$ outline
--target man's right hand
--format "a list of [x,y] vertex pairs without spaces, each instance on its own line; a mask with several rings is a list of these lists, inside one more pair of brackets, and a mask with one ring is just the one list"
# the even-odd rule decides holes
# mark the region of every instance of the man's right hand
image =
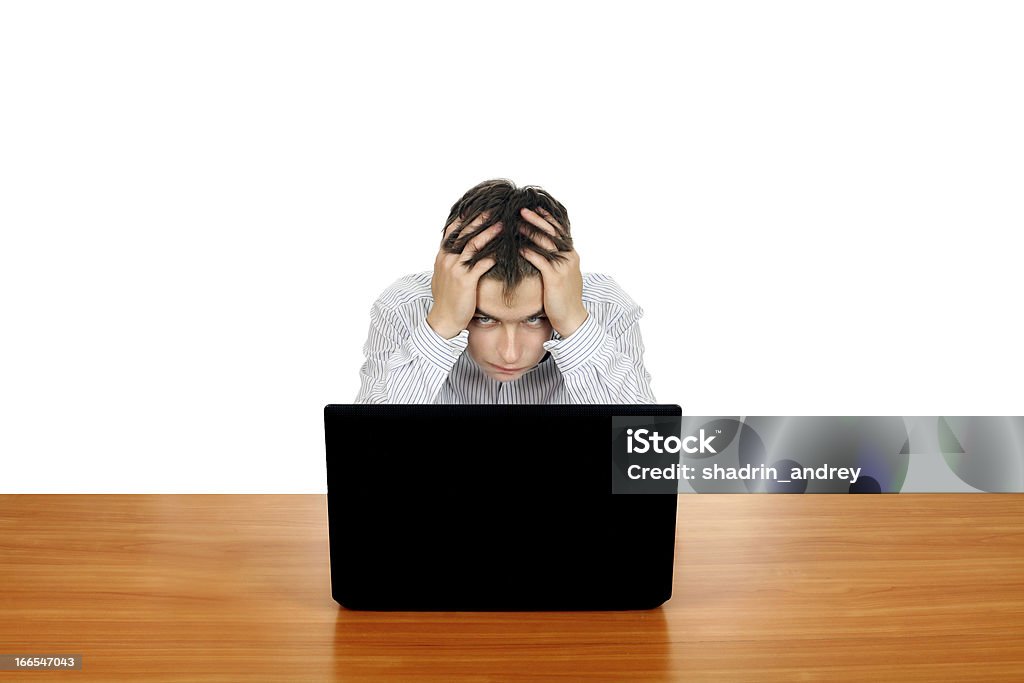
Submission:
[[[436,256],[431,284],[433,305],[427,317],[427,322],[433,330],[445,339],[451,339],[467,328],[476,311],[477,301],[477,288],[480,277],[496,264],[495,259],[489,257],[481,259],[471,269],[461,264],[468,260],[503,229],[500,221],[478,235],[466,244],[461,254],[449,253],[441,249]],[[483,213],[464,229],[471,233],[487,220],[487,214]],[[456,218],[446,229],[442,241],[442,245],[461,223],[461,219]]]

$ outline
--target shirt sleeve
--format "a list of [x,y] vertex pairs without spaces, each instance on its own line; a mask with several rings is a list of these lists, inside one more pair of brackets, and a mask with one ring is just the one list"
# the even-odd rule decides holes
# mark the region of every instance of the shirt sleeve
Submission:
[[423,318],[411,328],[399,322],[390,311],[376,302],[371,310],[371,320],[368,336],[363,348],[365,360],[360,369],[360,389],[354,403],[401,404],[421,404],[434,402],[457,360],[468,344],[468,331],[464,330],[452,339],[445,339],[436,333]]
[[651,378],[643,363],[644,347],[638,323],[644,312],[635,303],[605,327],[600,324],[592,313],[571,336],[543,343],[545,348],[550,352],[562,375],[572,404],[653,404],[657,402],[650,386]]

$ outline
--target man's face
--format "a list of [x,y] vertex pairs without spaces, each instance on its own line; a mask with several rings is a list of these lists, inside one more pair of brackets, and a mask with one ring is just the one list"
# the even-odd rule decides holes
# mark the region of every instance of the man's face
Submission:
[[502,294],[502,282],[493,279],[481,278],[478,287],[476,314],[469,326],[468,352],[477,365],[490,377],[499,381],[509,381],[517,378],[535,366],[546,354],[543,343],[551,339],[552,328],[543,311],[543,293],[541,276],[525,279],[516,290],[512,306],[506,306]]

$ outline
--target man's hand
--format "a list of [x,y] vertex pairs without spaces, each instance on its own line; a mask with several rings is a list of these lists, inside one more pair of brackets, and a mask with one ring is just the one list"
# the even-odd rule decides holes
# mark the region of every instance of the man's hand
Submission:
[[[533,243],[542,249],[558,253],[565,257],[565,261],[551,261],[529,248],[521,248],[521,254],[541,272],[543,284],[543,304],[545,313],[553,328],[564,338],[573,334],[589,315],[582,301],[583,282],[578,253],[573,249],[569,251],[558,251],[556,244],[547,235],[558,237],[565,236],[565,230],[547,211],[539,208],[537,213],[525,207],[521,212],[522,217],[543,232],[533,237]],[[529,231],[524,226],[520,228],[524,235],[528,236]]]
[[[481,276],[496,264],[495,259],[489,257],[480,260],[471,269],[461,264],[469,259],[501,231],[503,225],[499,222],[475,237],[465,246],[461,254],[449,253],[440,249],[435,260],[431,288],[434,301],[426,320],[432,329],[445,339],[453,338],[466,328],[476,312],[478,283]],[[487,220],[487,214],[482,214],[464,229],[470,233]],[[461,223],[461,219],[455,219],[444,232],[442,244]]]

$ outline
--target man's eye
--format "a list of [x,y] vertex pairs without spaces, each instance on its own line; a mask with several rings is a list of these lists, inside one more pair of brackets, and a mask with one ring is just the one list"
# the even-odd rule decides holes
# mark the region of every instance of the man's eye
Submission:
[[527,319],[525,321],[527,324],[535,326],[539,325],[544,321],[544,317],[539,316],[535,316]]
[[474,319],[480,324],[489,324],[494,321],[492,318],[485,316],[476,316]]

